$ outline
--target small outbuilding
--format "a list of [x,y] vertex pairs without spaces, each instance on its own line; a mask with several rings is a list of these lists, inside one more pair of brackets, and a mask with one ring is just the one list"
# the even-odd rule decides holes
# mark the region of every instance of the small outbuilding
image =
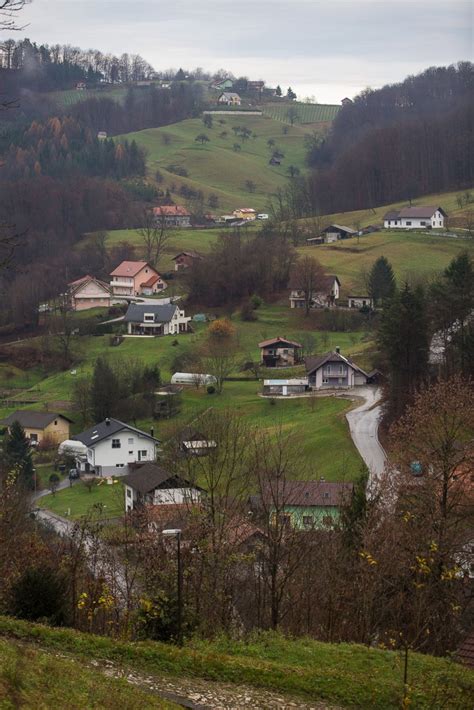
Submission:
[[292,379],[268,379],[264,380],[263,389],[263,394],[269,396],[287,396],[304,394],[308,389],[308,378],[294,378]]
[[373,299],[366,295],[359,296],[355,295],[348,296],[348,307],[352,309],[359,309],[368,308],[373,309],[374,305]]

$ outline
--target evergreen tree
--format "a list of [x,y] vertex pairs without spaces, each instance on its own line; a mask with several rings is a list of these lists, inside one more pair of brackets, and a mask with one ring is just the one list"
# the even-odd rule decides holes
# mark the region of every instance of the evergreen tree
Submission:
[[288,87],[287,93],[287,97],[288,99],[293,100],[297,98],[296,94],[295,94],[291,88],[292,87]]
[[367,519],[368,509],[367,489],[368,477],[368,473],[365,469],[356,480],[354,484],[350,499],[342,510],[340,522],[345,546],[350,550],[356,550],[361,547],[362,541],[363,530]]
[[19,470],[19,482],[27,488],[33,488],[34,482],[34,470],[30,444],[22,426],[18,421],[14,421],[11,426],[9,433],[5,438],[3,444],[3,456],[4,462],[8,468]]
[[276,87],[275,94],[277,97],[281,97],[282,95],[282,90],[280,85],[279,85]]
[[99,422],[108,417],[112,417],[116,412],[120,399],[120,388],[118,378],[105,358],[99,357],[96,361],[93,374],[91,391],[92,409],[95,421]]
[[404,288],[387,301],[381,318],[378,335],[378,345],[386,361],[387,372],[389,379],[389,388],[388,413],[389,419],[401,416],[407,404],[417,389],[426,378],[428,366],[429,343],[427,310],[424,292],[421,286],[413,289],[406,283]]
[[186,76],[182,68],[180,68],[176,74],[174,80],[177,81],[181,81],[185,80]]
[[390,263],[385,256],[380,256],[374,263],[369,274],[368,285],[369,296],[373,299],[375,306],[379,301],[383,302],[394,295],[396,288],[396,282],[392,267]]

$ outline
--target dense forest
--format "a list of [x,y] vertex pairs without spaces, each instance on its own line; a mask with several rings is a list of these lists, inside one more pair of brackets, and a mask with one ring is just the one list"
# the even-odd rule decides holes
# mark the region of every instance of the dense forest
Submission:
[[313,171],[309,177],[293,181],[286,192],[284,201],[287,211],[294,216],[328,213],[368,208],[433,192],[469,187],[473,181],[474,150],[472,129],[473,121],[472,93],[474,82],[474,66],[467,61],[454,66],[431,68],[417,76],[408,77],[403,83],[387,86],[375,91],[367,89],[339,112],[326,140],[310,140],[307,160]]

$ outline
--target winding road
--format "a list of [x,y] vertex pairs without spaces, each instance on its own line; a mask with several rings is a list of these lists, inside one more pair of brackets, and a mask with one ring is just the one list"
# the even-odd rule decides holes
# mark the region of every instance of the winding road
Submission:
[[381,413],[381,400],[382,394],[380,388],[366,386],[357,389],[357,396],[363,398],[363,403],[351,410],[346,415],[352,439],[367,467],[369,472],[368,492],[384,472],[387,461],[387,456],[378,438],[378,430]]

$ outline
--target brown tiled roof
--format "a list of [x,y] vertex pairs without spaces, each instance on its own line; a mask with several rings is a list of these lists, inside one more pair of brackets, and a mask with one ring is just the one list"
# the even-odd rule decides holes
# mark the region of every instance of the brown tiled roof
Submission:
[[[319,281],[314,290],[315,293],[329,293],[332,288],[335,280],[341,286],[339,278],[335,275],[326,275]],[[297,265],[291,272],[289,284],[288,288],[293,289],[301,289],[301,283],[298,279],[298,274]]]
[[265,340],[258,343],[258,347],[261,348],[269,346],[276,343],[281,343],[297,348],[301,348],[302,346],[299,342],[289,340],[283,337],[278,337]]
[[18,421],[22,427],[34,429],[43,429],[56,419],[61,418],[71,423],[72,420],[61,414],[53,412],[42,412],[31,410],[18,410],[11,414],[0,422],[5,426],[11,426],[13,422]]
[[163,206],[156,207],[152,209],[155,216],[177,216],[190,217],[191,215],[183,206],[177,205],[165,205]]
[[466,665],[474,668],[474,631],[473,631],[467,635],[458,650],[456,656],[460,662]]
[[447,216],[445,211],[439,206],[414,206],[410,207],[404,207],[397,211],[393,210],[388,212],[384,215],[384,220],[403,218],[407,218],[430,219],[436,210],[438,210],[445,216]]
[[87,275],[68,283],[69,290],[72,294],[80,289],[84,285],[92,281],[96,283],[110,294],[110,288],[108,284],[95,277]]
[[265,488],[263,492],[263,497],[266,505],[271,505],[273,501],[278,502],[278,505],[301,506],[318,506],[327,507],[340,506],[348,500],[354,484],[343,482],[313,481],[291,481],[282,479],[278,479],[272,484]]
[[143,261],[128,261],[126,260],[120,263],[110,274],[112,276],[133,277],[137,274],[146,266],[152,268],[147,262]]
[[157,282],[160,280],[160,276],[158,274],[154,274],[156,275],[153,275],[146,281],[141,284],[140,283],[141,287],[151,287]]
[[198,259],[203,259],[203,256],[197,252],[192,250],[188,250],[190,251],[183,251],[177,254],[173,257],[172,256],[172,260],[176,260],[178,258],[183,255]]

